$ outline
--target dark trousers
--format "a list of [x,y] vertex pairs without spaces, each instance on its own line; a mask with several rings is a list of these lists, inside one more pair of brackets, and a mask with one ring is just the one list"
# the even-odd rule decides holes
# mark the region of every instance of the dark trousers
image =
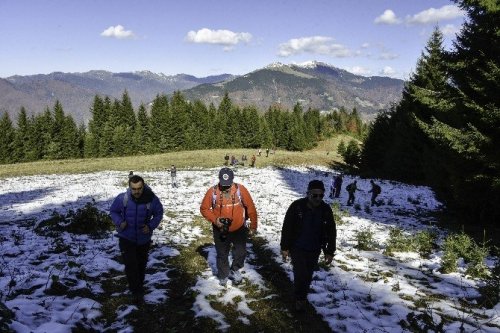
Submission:
[[375,193],[372,193],[371,200],[371,206],[377,205],[376,204],[376,197],[379,195]]
[[[248,229],[244,226],[233,232],[229,232],[225,240],[221,240],[221,233],[219,229],[214,226],[213,231],[214,240],[217,257],[216,256],[217,274],[217,278],[222,279],[227,278],[230,272],[230,270],[237,271],[243,267],[246,256],[246,244]],[[233,260],[231,266],[229,264],[229,252],[231,249],[232,245],[232,256]]]
[[338,198],[340,195],[341,187],[339,186],[337,187],[335,187],[335,198]]
[[348,198],[347,205],[352,205],[354,203],[355,199],[355,197],[354,192],[349,192],[349,196]]
[[320,253],[320,250],[316,251],[306,251],[299,249],[295,248],[291,250],[291,258],[293,267],[294,281],[294,294],[296,300],[306,300],[307,295],[312,279],[314,270],[317,266]]
[[119,240],[119,246],[125,267],[125,271],[130,291],[134,293],[142,292],[145,277],[145,273],[148,259],[148,254],[150,246],[150,242],[140,245],[125,239],[121,238]]

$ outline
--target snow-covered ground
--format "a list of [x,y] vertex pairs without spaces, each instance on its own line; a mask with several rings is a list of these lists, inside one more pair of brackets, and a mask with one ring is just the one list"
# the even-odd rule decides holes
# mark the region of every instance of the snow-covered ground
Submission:
[[[381,185],[383,205],[369,209],[369,180],[358,179],[358,187],[365,191],[358,192],[355,206],[346,207],[347,194],[344,189],[339,199],[342,208],[351,213],[338,224],[337,250],[333,264],[316,272],[308,300],[335,332],[402,332],[401,321],[406,320],[409,313],[430,315],[435,323],[443,322],[443,330],[447,332],[486,332],[500,332],[500,304],[492,309],[477,309],[462,305],[462,299],[472,300],[478,296],[478,280],[468,279],[462,266],[457,273],[441,274],[440,270],[442,251],[434,252],[429,259],[422,259],[417,253],[397,253],[393,258],[382,253],[391,227],[398,227],[412,234],[423,229],[437,230],[429,213],[439,209],[440,205],[429,188],[376,180]],[[112,234],[99,240],[80,235],[64,234],[64,245],[72,250],[59,252],[53,238],[40,236],[33,232],[33,224],[50,217],[55,209],[63,215],[71,209],[76,210],[94,199],[98,208],[107,211],[114,197],[125,189],[128,174],[116,172],[101,172],[88,174],[31,176],[0,179],[0,301],[15,314],[9,328],[18,332],[70,332],[75,325],[83,323],[99,331],[109,329],[125,332],[133,331],[126,318],[135,308],[134,304],[119,308],[116,322],[107,326],[99,319],[103,310],[100,303],[92,296],[103,292],[102,277],[110,275],[110,271],[122,271],[123,267],[117,260],[119,253],[116,239]],[[202,234],[201,227],[193,225],[193,218],[199,215],[199,204],[208,187],[217,182],[218,169],[177,170],[178,188],[171,188],[169,171],[140,173],[163,203],[166,214],[155,234],[148,267],[161,267],[179,253],[176,248],[187,246]],[[297,167],[293,168],[238,169],[234,180],[247,186],[256,204],[259,215],[259,235],[265,239],[268,247],[275,255],[275,259],[292,280],[291,264],[282,262],[279,247],[281,225],[288,205],[294,200],[303,196],[310,179],[322,179],[328,187],[333,171],[318,167]],[[224,291],[215,277],[215,249],[207,247],[207,269],[199,275],[193,289],[198,293],[193,309],[198,317],[210,317],[222,331],[230,328],[224,314],[211,307],[210,300],[217,299],[222,303],[236,303],[241,322],[251,324],[248,318],[253,312],[252,301],[240,287],[229,285]],[[146,276],[147,290],[146,303],[169,302],[168,268]],[[374,251],[356,250],[356,232],[371,229],[380,248]],[[253,265],[246,263],[243,277],[258,288],[265,289],[265,281]],[[55,281],[61,282],[72,290],[89,290],[86,297],[47,292]],[[418,299],[425,300],[425,308],[414,306]],[[342,188],[354,179],[346,174]],[[249,260],[255,254],[249,242]]]

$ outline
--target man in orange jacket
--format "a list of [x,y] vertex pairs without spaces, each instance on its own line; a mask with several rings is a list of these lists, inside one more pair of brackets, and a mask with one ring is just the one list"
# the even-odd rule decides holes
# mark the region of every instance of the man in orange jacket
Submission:
[[[234,285],[241,283],[242,279],[240,269],[244,266],[244,262],[246,257],[246,243],[248,234],[252,235],[256,232],[257,226],[257,212],[251,196],[247,189],[242,185],[233,182],[234,176],[233,171],[229,168],[223,167],[219,173],[219,180],[218,184],[208,189],[201,203],[200,211],[204,218],[212,223],[214,240],[217,256],[216,262],[217,266],[217,276],[221,285],[225,286],[227,282],[228,278],[232,280]],[[228,257],[232,244],[232,256],[233,260],[230,267]],[[249,217],[250,223],[249,229],[246,222]]]

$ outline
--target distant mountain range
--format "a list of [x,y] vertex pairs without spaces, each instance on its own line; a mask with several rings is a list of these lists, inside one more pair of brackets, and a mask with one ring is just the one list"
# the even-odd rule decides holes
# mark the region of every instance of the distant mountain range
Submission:
[[87,122],[91,116],[90,110],[95,94],[120,99],[126,88],[135,108],[142,103],[147,105],[159,94],[169,94],[178,90],[182,91],[185,97],[190,100],[200,99],[207,104],[213,102],[216,106],[227,91],[233,103],[241,106],[254,105],[265,111],[271,104],[279,104],[290,110],[299,101],[305,109],[310,107],[322,110],[331,110],[343,106],[350,110],[355,106],[364,118],[372,118],[378,112],[400,99],[404,81],[386,77],[363,77],[323,63],[311,62],[304,65],[286,65],[277,63],[241,76],[226,74],[201,78],[184,74],[168,76],[147,71],[120,73],[113,73],[105,71],[91,71],[83,73],[66,73],[56,72],[45,75],[13,76],[0,80],[0,112],[7,111],[14,122],[21,106],[25,107],[29,113],[40,113],[48,106],[52,108],[56,100],[60,101],[65,112],[72,115],[77,122]]

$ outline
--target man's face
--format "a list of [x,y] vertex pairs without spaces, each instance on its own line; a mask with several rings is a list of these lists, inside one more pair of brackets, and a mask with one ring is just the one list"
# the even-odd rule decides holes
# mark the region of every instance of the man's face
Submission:
[[144,189],[144,185],[142,181],[141,183],[140,181],[136,183],[130,182],[129,187],[131,191],[132,196],[137,199],[141,197],[142,194]]
[[311,206],[315,207],[319,206],[323,199],[324,195],[324,191],[320,189],[312,189],[307,192],[308,196],[308,200]]

